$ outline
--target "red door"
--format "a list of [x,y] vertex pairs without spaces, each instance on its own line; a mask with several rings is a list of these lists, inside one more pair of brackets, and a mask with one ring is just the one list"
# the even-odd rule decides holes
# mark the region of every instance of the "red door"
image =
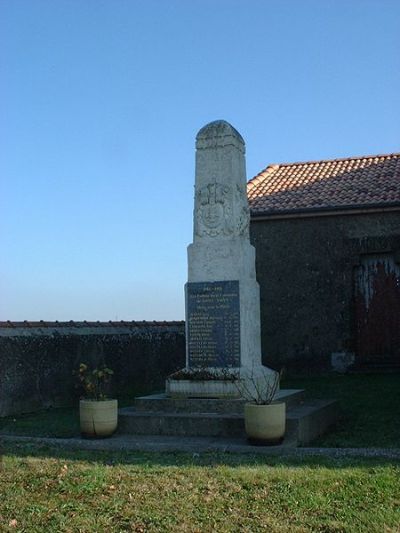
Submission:
[[356,343],[356,353],[359,362],[390,363],[400,363],[400,266],[396,264],[392,255],[388,254],[376,254],[363,257],[360,266],[356,269],[355,276]]

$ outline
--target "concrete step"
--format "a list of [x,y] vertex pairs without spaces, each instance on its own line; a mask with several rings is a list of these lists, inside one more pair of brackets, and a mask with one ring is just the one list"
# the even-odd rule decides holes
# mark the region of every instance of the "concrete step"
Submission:
[[[172,412],[144,410],[140,410],[135,407],[128,407],[119,410],[119,427],[118,432],[122,434],[145,435],[169,435],[187,437],[245,437],[245,431],[243,414],[221,412],[217,413],[203,412]],[[288,409],[287,414],[287,428],[285,440],[293,445],[306,444],[321,434],[337,420],[337,402],[328,400],[307,400]]]
[[323,434],[338,421],[339,415],[339,409],[337,400],[308,400],[301,404],[291,409],[287,412],[286,421],[286,434],[288,438],[295,438],[299,445],[307,445],[315,439]]
[[[137,411],[175,413],[216,413],[243,414],[245,400],[241,399],[219,399],[187,398],[169,398],[166,394],[162,393],[135,398],[134,406]],[[286,408],[288,409],[300,403],[304,397],[304,390],[296,389],[283,389],[277,393],[276,399],[286,402]]]
[[225,437],[243,436],[244,432],[244,424],[243,415],[222,413],[172,413],[152,411],[140,411],[133,408],[125,408],[120,410],[119,417],[118,431],[125,434],[148,435],[162,435],[187,436],[199,437],[202,436]]

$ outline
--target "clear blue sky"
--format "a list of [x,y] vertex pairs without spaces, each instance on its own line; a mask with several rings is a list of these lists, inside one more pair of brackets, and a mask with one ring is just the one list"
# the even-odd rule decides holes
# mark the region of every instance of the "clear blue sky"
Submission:
[[194,174],[194,140],[197,132],[205,123],[223,117],[237,128],[246,141],[248,179],[270,163],[396,152],[400,151],[400,2],[396,0],[27,0],[2,0],[0,4],[1,119],[0,130],[0,243],[1,247],[0,320],[142,320],[182,319],[184,315],[183,285],[186,279],[186,246],[191,242]]

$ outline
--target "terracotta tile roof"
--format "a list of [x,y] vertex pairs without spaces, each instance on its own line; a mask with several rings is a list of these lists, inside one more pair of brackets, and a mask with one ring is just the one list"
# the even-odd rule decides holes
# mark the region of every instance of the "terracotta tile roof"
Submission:
[[379,207],[385,207],[393,205],[400,205],[400,153],[393,154],[341,159],[274,165],[269,166],[248,182],[247,188],[250,207],[252,216],[271,215],[295,212],[318,211],[336,209]]

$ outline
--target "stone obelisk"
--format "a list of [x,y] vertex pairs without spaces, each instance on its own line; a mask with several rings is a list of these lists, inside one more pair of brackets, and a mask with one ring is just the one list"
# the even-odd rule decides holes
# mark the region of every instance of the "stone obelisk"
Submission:
[[255,272],[255,250],[249,239],[249,211],[246,188],[245,143],[240,134],[226,121],[220,120],[210,123],[201,129],[196,138],[196,162],[193,243],[188,246],[188,281],[185,287],[186,305],[186,368],[180,372],[179,380],[172,377],[167,382],[167,394],[191,397],[237,397],[240,393],[229,377],[240,375],[241,379],[265,379],[273,375],[273,371],[263,366],[261,360],[259,288]]

